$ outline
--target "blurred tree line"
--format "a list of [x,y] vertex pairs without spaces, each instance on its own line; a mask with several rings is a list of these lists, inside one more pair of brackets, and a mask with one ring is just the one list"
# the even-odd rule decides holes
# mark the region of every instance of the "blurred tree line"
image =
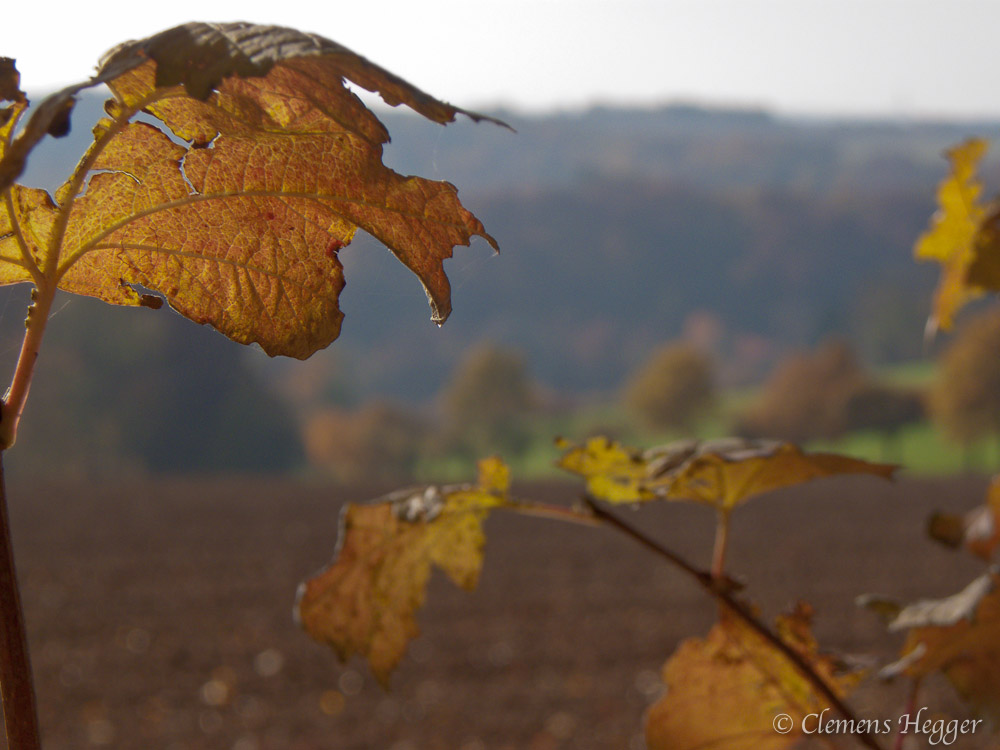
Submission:
[[[451,462],[467,468],[478,457],[498,452],[515,462],[551,439],[554,417],[572,411],[572,404],[560,403],[536,381],[523,351],[482,342],[460,356],[434,399],[420,406],[358,397],[357,375],[338,350],[304,363],[288,362],[277,376],[263,353],[233,344],[206,327],[198,327],[166,310],[123,310],[69,296],[52,324],[42,356],[51,360],[39,373],[18,449],[17,471],[30,473],[57,461],[62,476],[130,472],[284,472],[309,468],[344,482],[406,481],[427,468]],[[804,442],[868,430],[882,436],[884,459],[895,460],[895,442],[904,427],[932,418],[944,434],[964,445],[1000,433],[1000,368],[991,354],[1000,348],[1000,310],[969,317],[944,350],[937,378],[928,392],[884,383],[867,370],[846,340],[835,339],[782,357],[751,398],[731,403],[712,354],[688,339],[662,343],[635,369],[616,392],[621,412],[632,423],[592,424],[594,432],[638,430],[664,438],[706,433],[770,437]],[[0,299],[0,360],[16,357],[21,299]]]
[[531,438],[531,416],[539,405],[537,385],[530,376],[524,356],[519,352],[489,344],[481,344],[466,353],[442,388],[432,409],[423,411],[400,404],[377,400],[353,408],[344,406],[308,407],[302,416],[306,451],[312,464],[341,481],[402,481],[413,477],[422,461],[454,459],[469,467],[480,457],[500,452],[509,460],[524,453]]
[[[208,327],[194,325],[168,310],[114,308],[94,300],[66,295],[57,305],[41,356],[49,361],[37,373],[23,428],[15,448],[18,458],[11,470],[28,473],[59,467],[60,476],[84,476],[97,473],[142,472],[184,473],[201,472],[280,472],[301,465],[303,455],[298,426],[291,410],[256,376],[247,359],[263,354],[232,343]],[[18,295],[3,302],[2,341],[18,342],[24,308]],[[17,355],[17,345],[13,343],[4,351],[6,361]]]
[[893,440],[905,426],[919,422],[926,417],[925,395],[919,390],[888,385],[877,381],[860,363],[851,347],[844,340],[834,339],[826,342],[812,351],[794,353],[781,361],[763,385],[757,401],[737,418],[734,431],[745,436],[779,438],[801,443],[813,439],[835,439],[851,432],[874,431],[883,438],[883,459],[894,459]]
[[1000,436],[1000,357],[996,356],[1000,348],[1000,309],[994,307],[964,320],[942,356],[940,372],[930,395],[931,410],[935,420],[947,435],[964,446],[968,450],[973,442],[982,438]]

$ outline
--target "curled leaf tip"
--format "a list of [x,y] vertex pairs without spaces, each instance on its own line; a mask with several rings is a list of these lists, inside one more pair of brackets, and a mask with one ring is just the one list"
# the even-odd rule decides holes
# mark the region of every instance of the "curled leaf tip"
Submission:
[[16,66],[16,62],[14,58],[4,57],[0,57],[0,101],[5,101],[17,103],[26,103],[27,99],[24,92],[20,88],[20,76]]

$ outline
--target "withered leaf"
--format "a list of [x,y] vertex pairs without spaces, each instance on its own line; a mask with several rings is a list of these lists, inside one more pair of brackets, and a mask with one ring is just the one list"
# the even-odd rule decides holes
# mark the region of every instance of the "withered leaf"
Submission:
[[296,608],[297,618],[311,637],[332,647],[343,661],[355,653],[363,655],[383,686],[402,657],[410,640],[420,632],[414,617],[424,601],[432,564],[442,569],[459,586],[469,591],[475,588],[481,568],[485,539],[481,524],[490,511],[507,503],[508,469],[498,458],[481,461],[478,485],[431,487],[397,492],[373,504],[347,506],[343,515],[337,554],[333,564],[300,586]]
[[706,503],[727,511],[759,494],[825,477],[844,474],[868,474],[891,480],[897,468],[893,465],[873,463],[838,454],[805,452],[792,443],[775,441],[731,439],[722,441],[706,441],[700,444],[694,454],[672,472],[673,481],[669,489],[669,497]]
[[986,503],[963,515],[939,512],[932,515],[928,523],[928,533],[933,539],[953,548],[964,546],[973,554],[985,560],[990,560],[1000,541],[1000,477],[994,477],[988,489]]
[[587,479],[588,491],[597,498],[611,502],[638,502],[656,499],[692,501],[707,504],[726,512],[759,494],[823,477],[841,474],[864,473],[886,478],[892,477],[897,467],[834,454],[804,452],[793,444],[781,441],[734,438],[701,441],[685,440],[639,452],[625,448],[604,438],[595,438],[580,446],[562,443],[566,451],[557,465]]
[[[345,78],[376,91],[391,104],[403,103],[437,122],[449,122],[460,112],[476,119],[490,119],[441,103],[332,41],[288,29],[244,24],[190,24],[112,50],[88,85],[104,81],[116,97],[106,106],[109,116],[96,124],[94,142],[75,172],[52,199],[40,192],[16,199],[29,205],[18,212],[7,207],[7,225],[18,225],[21,236],[8,238],[0,259],[20,257],[26,270],[0,274],[4,284],[31,276],[54,280],[62,289],[125,305],[143,304],[138,286],[159,292],[176,309],[197,322],[210,324],[240,343],[258,342],[266,352],[305,358],[338,337],[342,317],[337,300],[345,282],[338,254],[361,228],[381,241],[423,282],[435,322],[443,322],[451,311],[450,286],[442,265],[457,244],[468,245],[475,234],[497,247],[480,222],[460,204],[452,184],[399,175],[382,165],[382,144],[389,139],[383,125],[344,84]],[[41,137],[36,130],[57,126],[67,98],[61,91],[36,129],[32,121],[10,147],[18,153]],[[130,122],[140,111],[157,117],[169,133],[149,123]],[[21,169],[6,158],[0,166],[0,177]]]
[[[802,734],[803,719],[828,707],[824,699],[787,658],[728,610],[722,609],[719,621],[704,639],[694,638],[683,641],[663,667],[663,679],[667,687],[665,695],[647,712],[646,737],[648,750],[781,750],[795,746]],[[782,639],[799,653],[838,696],[843,697],[857,684],[861,674],[846,669],[836,658],[820,653],[810,628],[812,609],[801,602],[793,612],[778,618],[777,631]],[[788,715],[787,734],[775,730],[775,721],[780,714]]]
[[943,673],[963,699],[977,712],[990,718],[995,725],[1000,725],[1000,572],[995,567],[953,596],[938,600],[925,600],[903,607],[889,624],[890,631],[908,630],[900,660],[883,668],[881,676],[890,678],[903,674],[918,681],[936,672]]

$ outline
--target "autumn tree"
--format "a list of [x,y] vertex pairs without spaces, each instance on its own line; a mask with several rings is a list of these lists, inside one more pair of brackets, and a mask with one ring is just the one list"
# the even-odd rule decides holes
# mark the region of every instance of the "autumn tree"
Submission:
[[713,404],[715,393],[714,379],[711,360],[696,347],[685,343],[666,344],[653,353],[629,381],[624,390],[624,400],[628,409],[647,427],[658,430],[671,429],[690,431]]
[[327,409],[314,414],[305,423],[303,440],[310,463],[344,482],[360,482],[375,479],[389,481],[405,481],[412,480],[429,429],[425,420],[415,413],[401,406],[383,401],[369,403],[356,410]]
[[442,392],[441,397],[445,420],[444,441],[453,449],[467,450],[474,454],[499,451],[520,452],[527,442],[526,418],[537,403],[524,356],[517,351],[484,344],[470,351],[459,364]]
[[882,445],[883,459],[891,458],[894,439],[903,427],[921,421],[926,415],[925,399],[922,393],[914,390],[888,386],[873,382],[860,383],[847,398],[844,407],[845,426],[848,431],[861,430],[873,430],[883,437]]
[[833,438],[847,430],[846,406],[849,399],[866,381],[866,376],[850,346],[841,340],[827,341],[815,351],[790,355],[780,363],[764,384],[759,400],[739,421],[738,430],[744,434],[773,437],[799,442],[815,438]]
[[933,419],[945,433],[965,445],[983,436],[1000,434],[1000,356],[1000,310],[994,309],[967,320],[941,358],[939,375],[931,391],[930,406]]

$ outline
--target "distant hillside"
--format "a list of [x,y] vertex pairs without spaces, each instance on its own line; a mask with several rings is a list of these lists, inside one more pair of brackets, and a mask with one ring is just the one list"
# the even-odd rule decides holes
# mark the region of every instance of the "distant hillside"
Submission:
[[[405,110],[377,109],[393,138],[386,150],[386,162],[398,171],[449,180],[465,191],[501,191],[572,186],[595,177],[653,180],[726,191],[738,188],[780,187],[815,193],[849,190],[859,186],[872,191],[937,181],[942,169],[941,152],[947,146],[971,135],[1000,138],[1000,122],[920,122],[782,118],[763,111],[716,109],[676,104],[654,109],[593,108],[588,110],[533,116],[500,110],[491,113],[512,125],[517,132],[461,119],[445,127],[421,119]],[[26,181],[53,188],[90,141],[90,125],[103,114],[103,96],[87,92],[77,105],[73,130],[67,138],[46,141],[45,153],[31,161]],[[993,166],[986,175],[1000,177],[1000,165]]]
[[[1000,123],[923,123],[779,118],[759,111],[717,110],[675,105],[656,109],[596,109],[530,118],[507,112],[494,113],[517,128],[517,134],[463,121],[443,128],[400,113],[387,113],[383,118],[394,137],[386,157],[398,170],[444,178],[468,190],[505,190],[529,187],[571,186],[594,177],[654,180],[726,191],[739,188],[787,188],[814,194],[851,190],[862,185],[867,191],[899,188],[937,180],[941,172],[941,149],[971,135],[993,138],[1000,136]],[[994,167],[988,174],[1000,177],[1000,168]]]
[[[653,110],[603,109],[529,117],[499,111],[519,132],[464,122],[443,128],[394,111],[381,114],[394,137],[385,159],[398,170],[451,181],[501,244],[502,255],[493,258],[484,242],[459,250],[447,266],[455,287],[454,316],[441,331],[431,325],[419,283],[373,240],[361,239],[343,252],[348,282],[342,302],[347,316],[341,341],[318,357],[348,362],[356,395],[392,395],[414,400],[430,398],[470,344],[481,337],[527,350],[534,373],[563,393],[614,389],[655,343],[686,333],[714,348],[732,380],[760,376],[780,352],[836,332],[851,337],[870,360],[886,362],[921,354],[921,330],[935,270],[913,264],[909,250],[933,209],[934,186],[946,170],[940,151],[967,135],[999,136],[1000,123],[924,123],[834,121],[778,118],[763,112],[669,106]],[[31,164],[27,180],[51,188],[90,139],[78,116],[73,133]],[[100,115],[100,99],[83,99],[78,115]],[[261,364],[261,371],[275,377],[290,364]],[[1000,186],[1000,170],[992,167],[986,178]]]

